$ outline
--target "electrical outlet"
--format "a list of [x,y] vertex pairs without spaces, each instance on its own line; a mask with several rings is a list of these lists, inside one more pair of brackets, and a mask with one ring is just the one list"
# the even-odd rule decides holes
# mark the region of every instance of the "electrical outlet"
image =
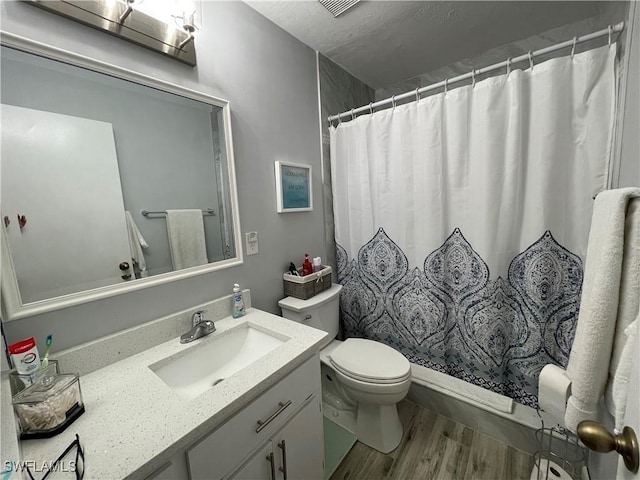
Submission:
[[249,232],[245,233],[245,237],[246,253],[248,255],[254,255],[259,253],[258,242],[258,233],[254,231],[255,232]]

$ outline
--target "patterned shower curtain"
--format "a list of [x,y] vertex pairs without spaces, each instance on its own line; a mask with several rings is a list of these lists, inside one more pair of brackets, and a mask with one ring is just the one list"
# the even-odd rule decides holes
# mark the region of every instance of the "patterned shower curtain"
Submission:
[[443,372],[509,397],[522,404],[537,407],[537,376],[547,362],[566,367],[575,329],[594,194],[607,187],[615,108],[615,45],[549,61],[449,91],[331,127],[331,165],[339,282],[343,285],[340,313],[345,336],[376,339],[398,349],[412,362]]

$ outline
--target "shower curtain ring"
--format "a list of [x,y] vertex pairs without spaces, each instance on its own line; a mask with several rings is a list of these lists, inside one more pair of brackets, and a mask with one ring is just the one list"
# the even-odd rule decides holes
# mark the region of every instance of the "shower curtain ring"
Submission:
[[444,84],[444,94],[446,95],[448,91],[448,83],[449,79],[447,78],[446,77]]
[[608,45],[611,46],[612,40],[612,25],[609,25],[608,28]]
[[393,94],[392,99],[392,105],[395,110],[396,107],[395,94],[394,96]]
[[508,57],[506,61],[506,75],[507,77],[510,75],[511,69],[511,61],[512,61],[511,57]]
[[420,98],[420,91],[419,93],[420,87],[419,87],[415,89],[416,97],[416,102],[419,102]]
[[476,82],[475,75],[475,69],[472,69],[471,73],[472,79],[472,88],[475,87]]
[[571,53],[571,58],[573,59],[574,57],[577,40],[577,36],[576,38],[574,35],[573,42]]
[[528,54],[530,66],[530,68],[532,71],[534,67],[533,56],[531,51],[529,51]]
[[355,118],[354,111],[353,107],[350,112],[351,114],[352,120],[356,119]]
[[369,110],[371,115],[373,114],[373,102],[370,102],[369,106]]
[[342,121],[341,115],[343,114],[338,114],[338,123],[339,125],[343,122]]

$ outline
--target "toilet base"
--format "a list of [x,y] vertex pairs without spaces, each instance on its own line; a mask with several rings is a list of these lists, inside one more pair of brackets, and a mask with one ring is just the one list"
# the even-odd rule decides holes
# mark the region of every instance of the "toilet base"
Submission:
[[323,416],[329,420],[343,428],[356,436],[357,417],[356,419],[356,410],[347,410],[336,408],[334,404],[327,402],[323,397],[323,402],[322,406],[323,412]]
[[358,406],[357,414],[356,433],[358,440],[368,446],[383,453],[388,453],[397,448],[401,441],[403,433],[403,428],[398,415],[396,404],[388,405],[379,405],[363,403],[361,402]]

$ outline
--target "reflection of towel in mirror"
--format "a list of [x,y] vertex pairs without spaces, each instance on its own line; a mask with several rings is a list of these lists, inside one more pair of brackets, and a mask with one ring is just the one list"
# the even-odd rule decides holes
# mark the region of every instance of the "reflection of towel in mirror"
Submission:
[[202,211],[198,209],[185,209],[183,210],[167,210],[167,216],[166,221],[173,267],[174,270],[207,264],[208,262],[206,250],[204,227],[202,215]]
[[129,211],[125,211],[126,222],[128,234],[131,256],[132,260],[136,263],[139,271],[139,276],[140,278],[149,276],[146,270],[146,262],[144,257],[143,248],[148,248],[148,245],[138,228]]

